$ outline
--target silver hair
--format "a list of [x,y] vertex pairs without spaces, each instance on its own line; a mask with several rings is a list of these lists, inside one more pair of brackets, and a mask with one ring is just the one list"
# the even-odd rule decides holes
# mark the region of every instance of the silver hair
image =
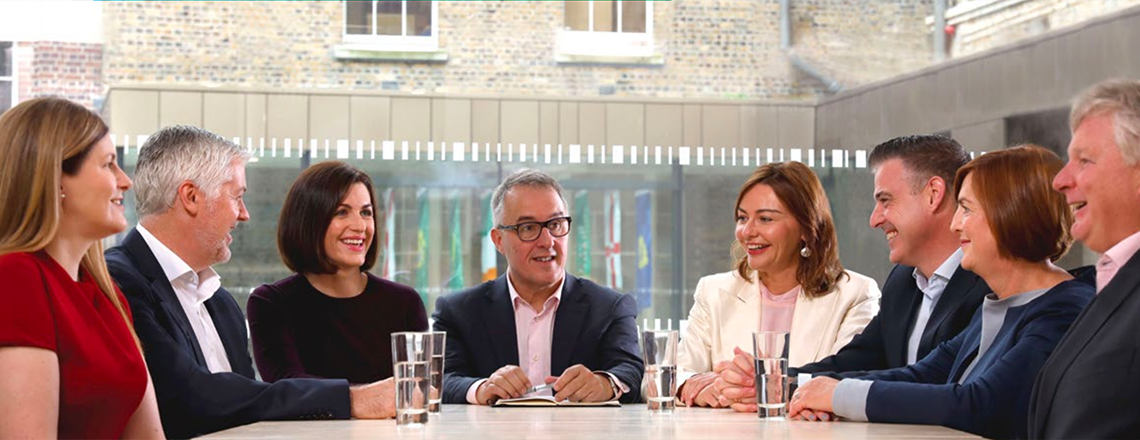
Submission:
[[1070,117],[1070,129],[1074,132],[1087,117],[1098,114],[1111,114],[1113,118],[1114,139],[1126,164],[1134,167],[1140,160],[1140,81],[1129,79],[1115,79],[1101,82],[1093,86],[1079,96],[1072,106]]
[[563,193],[562,186],[551,176],[541,171],[523,168],[507,176],[504,180],[494,191],[491,199],[491,203],[493,218],[495,225],[502,225],[503,207],[505,196],[512,188],[519,186],[535,188],[553,188],[563,202],[563,206],[567,205]]
[[200,187],[208,198],[217,197],[223,184],[233,178],[232,164],[239,160],[243,166],[250,157],[249,151],[215,133],[194,126],[178,125],[163,128],[149,137],[140,150],[134,178],[138,217],[142,218],[164,212],[174,205],[178,187],[185,181],[189,181]]

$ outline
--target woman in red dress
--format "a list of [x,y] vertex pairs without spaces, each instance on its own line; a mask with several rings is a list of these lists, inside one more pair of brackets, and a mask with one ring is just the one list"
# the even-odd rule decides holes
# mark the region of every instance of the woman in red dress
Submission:
[[106,124],[95,114],[79,105],[63,99],[45,98],[25,102],[0,115],[0,232],[0,366],[0,438],[163,438],[153,387],[131,321],[127,302],[109,276],[103,256],[102,239],[127,228],[122,198],[132,182],[118,166]]

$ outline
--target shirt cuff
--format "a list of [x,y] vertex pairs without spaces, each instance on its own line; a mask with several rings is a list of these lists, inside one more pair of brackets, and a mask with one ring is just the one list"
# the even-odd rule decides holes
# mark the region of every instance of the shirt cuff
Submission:
[[691,378],[699,373],[694,372],[685,370],[687,371],[681,371],[677,372],[677,388],[679,389]]
[[480,385],[489,380],[485,378],[475,381],[468,389],[466,395],[466,399],[469,404],[473,404],[477,405],[482,403],[477,401],[477,391]]
[[832,400],[833,412],[837,415],[853,421],[860,421],[864,422],[868,421],[866,410],[867,398],[873,381],[854,379],[842,379],[837,385],[833,393]]
[[608,377],[615,390],[615,394],[611,400],[616,400],[620,398],[623,394],[628,393],[630,388],[625,384],[618,380],[615,375],[607,371],[595,371],[594,374],[602,374]]

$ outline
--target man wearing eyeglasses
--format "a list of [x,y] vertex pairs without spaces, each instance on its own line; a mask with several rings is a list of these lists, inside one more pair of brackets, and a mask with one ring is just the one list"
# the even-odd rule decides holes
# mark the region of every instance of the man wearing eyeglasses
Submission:
[[640,385],[644,365],[638,354],[635,319],[637,308],[633,298],[565,273],[566,250],[571,221],[559,182],[541,171],[522,169],[508,176],[492,194],[492,211],[495,227],[489,232],[496,247],[509,263],[505,274],[494,280],[438,299],[434,316],[434,330],[447,332],[443,402],[490,405],[499,400],[536,394],[534,387],[549,384],[557,401],[596,402],[615,400],[630,403],[638,401],[639,393],[629,391]]

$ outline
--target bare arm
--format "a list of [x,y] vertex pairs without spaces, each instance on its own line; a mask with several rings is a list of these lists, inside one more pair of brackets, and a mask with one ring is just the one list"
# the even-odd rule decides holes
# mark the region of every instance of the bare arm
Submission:
[[55,352],[41,348],[18,346],[0,347],[0,396],[0,438],[56,438],[58,434],[60,379],[58,357]]
[[123,439],[165,439],[165,437],[160,418],[152,380],[148,372],[147,377],[147,386],[143,398],[135,412],[128,421],[123,434]]

